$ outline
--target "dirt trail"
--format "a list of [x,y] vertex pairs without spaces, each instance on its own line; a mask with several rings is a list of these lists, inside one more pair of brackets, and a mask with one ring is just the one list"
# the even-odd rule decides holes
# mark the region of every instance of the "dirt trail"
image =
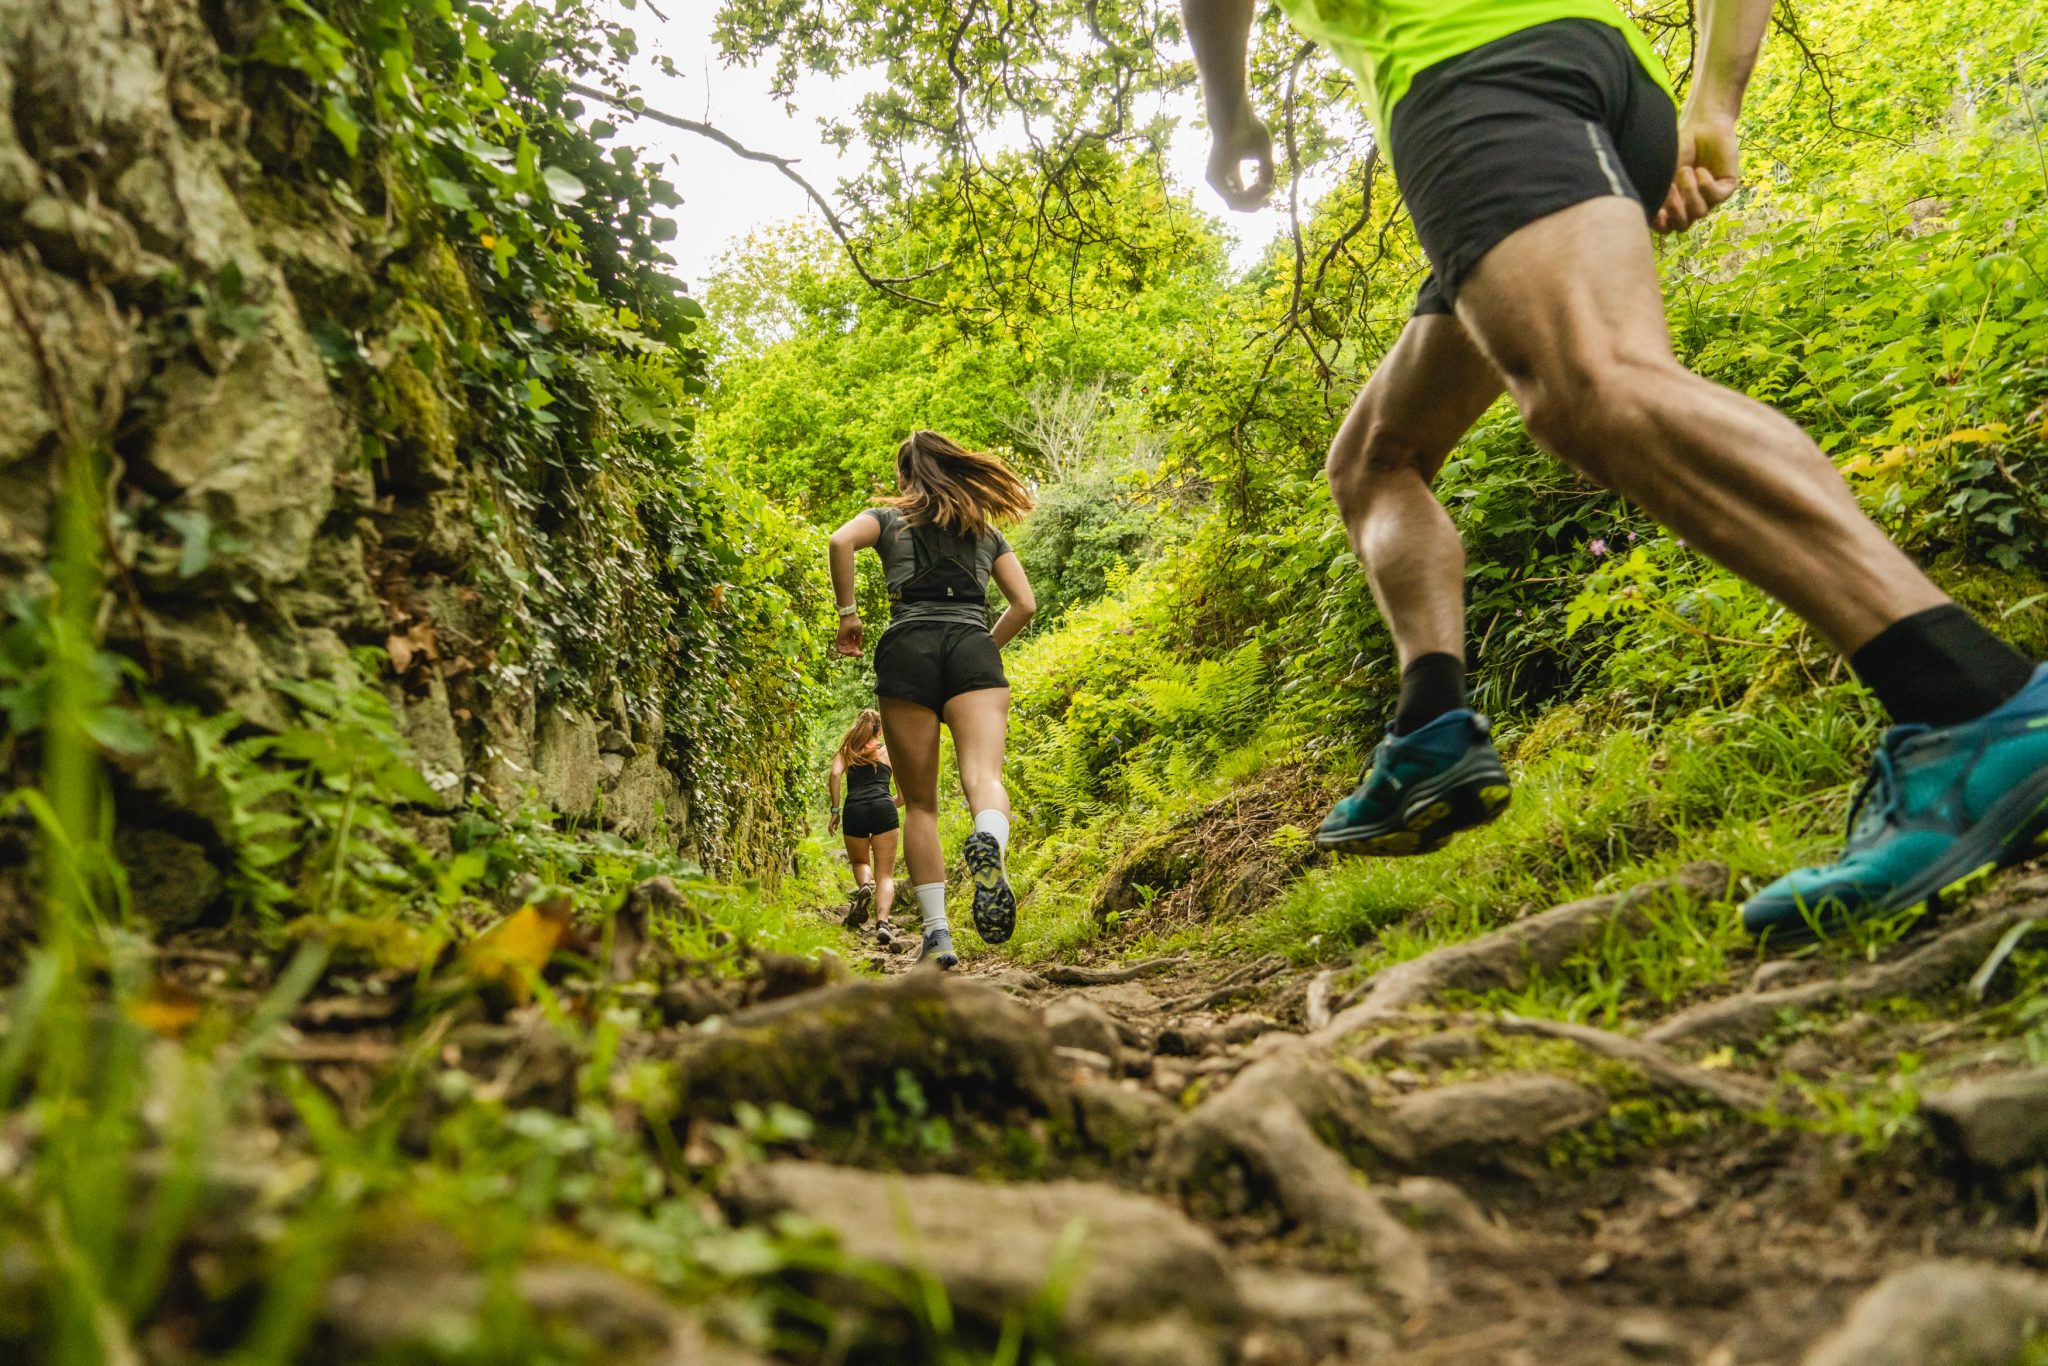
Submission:
[[[1023,1111],[1073,1127],[1044,1171],[1011,1172],[985,1152],[938,1161],[867,1156],[775,1165],[750,1209],[798,1209],[882,1261],[920,1259],[992,1330],[1043,1282],[1066,1219],[1081,1227],[1085,1313],[1068,1315],[1064,1351],[1108,1362],[1385,1363],[1856,1363],[2007,1362],[2048,1331],[2048,1077],[1998,1031],[1959,1024],[1961,988],[2016,928],[2048,915],[2048,877],[2022,875],[1870,962],[1820,957],[1767,960],[1752,976],[1610,1031],[1463,1008],[1477,992],[1518,985],[1592,943],[1648,922],[1672,891],[1662,883],[1561,906],[1385,971],[1338,997],[1327,969],[1178,957],[1092,967],[975,961],[950,980],[910,968],[914,944],[874,960],[920,1000],[1015,1003],[1005,1020],[1037,1041],[1009,1047],[1053,1071]],[[1884,1085],[1904,1057],[1931,1137],[1902,1140],[1869,1156],[1840,1113],[1823,1125],[1819,1087],[1870,1091],[1868,1133],[1915,1118],[1915,1091]],[[879,1182],[912,1209],[968,1209],[962,1227],[921,1226],[907,1243],[873,1232]],[[977,1091],[987,1078],[930,1076],[928,1090],[996,1125],[1019,1123],[1015,1099]],[[1701,864],[1674,879],[1691,896],[1725,895],[1726,870]],[[847,1164],[947,1168],[977,1176],[855,1173]],[[919,1010],[944,1051],[950,1015]],[[1008,1270],[983,1265],[991,1243],[1015,1255]],[[828,1011],[830,992],[784,1008]]]

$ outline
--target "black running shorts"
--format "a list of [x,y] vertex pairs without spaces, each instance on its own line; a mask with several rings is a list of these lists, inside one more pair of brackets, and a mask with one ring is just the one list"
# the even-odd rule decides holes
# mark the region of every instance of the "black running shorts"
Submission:
[[842,809],[842,832],[847,838],[868,838],[898,829],[900,823],[897,808],[892,800],[885,798],[866,798],[859,800],[846,802]]
[[913,620],[890,626],[878,643],[874,660],[877,697],[905,700],[941,713],[949,699],[965,693],[1008,686],[997,645],[986,628],[963,623]]
[[1485,255],[1508,235],[1545,216],[1609,194],[1635,199],[1650,218],[1661,205],[1677,165],[1676,109],[1616,28],[1593,20],[1567,19],[1528,28],[1424,69],[1390,114],[1390,138],[1397,181],[1431,267],[1414,307],[1417,314],[1450,313],[1460,284]]

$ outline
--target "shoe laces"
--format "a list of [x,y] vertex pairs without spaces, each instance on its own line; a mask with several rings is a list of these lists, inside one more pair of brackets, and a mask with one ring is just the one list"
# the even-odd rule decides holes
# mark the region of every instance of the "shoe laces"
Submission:
[[1852,849],[1868,842],[1896,822],[1899,811],[1899,788],[1893,744],[1888,741],[1876,751],[1871,765],[1857,791],[1849,810],[1845,842]]

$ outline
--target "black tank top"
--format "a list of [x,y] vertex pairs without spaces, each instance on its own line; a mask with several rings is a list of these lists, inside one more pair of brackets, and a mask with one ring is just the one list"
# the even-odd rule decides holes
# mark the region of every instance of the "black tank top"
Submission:
[[849,765],[846,770],[847,783],[845,805],[874,801],[891,802],[890,787],[891,767],[885,763]]

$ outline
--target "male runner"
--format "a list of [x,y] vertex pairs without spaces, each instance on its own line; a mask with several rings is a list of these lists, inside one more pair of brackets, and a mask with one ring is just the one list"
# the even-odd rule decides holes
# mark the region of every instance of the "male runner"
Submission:
[[[1453,445],[1505,388],[1538,443],[1790,607],[1842,652],[1893,718],[1859,799],[1842,859],[1782,876],[1741,908],[1747,928],[1781,937],[1947,899],[2030,850],[2048,825],[2048,676],[1946,597],[1862,512],[1829,459],[1781,413],[1683,369],[1670,347],[1649,231],[1683,232],[1735,192],[1738,182],[1737,115],[1772,0],[1698,0],[1699,51],[1682,111],[1654,50],[1611,0],[1280,0],[1296,27],[1325,44],[1356,75],[1431,266],[1410,320],[1337,431],[1326,465],[1334,496],[1396,645],[1403,672],[1396,717],[1359,788],[1336,805],[1316,836],[1322,847],[1357,853],[1420,854],[1501,812],[1509,784],[1483,719],[1466,708],[1462,545],[1429,486]],[[1208,179],[1234,208],[1256,208],[1273,189],[1272,142],[1246,94],[1246,45],[1256,0],[1183,0],[1214,140]]]

